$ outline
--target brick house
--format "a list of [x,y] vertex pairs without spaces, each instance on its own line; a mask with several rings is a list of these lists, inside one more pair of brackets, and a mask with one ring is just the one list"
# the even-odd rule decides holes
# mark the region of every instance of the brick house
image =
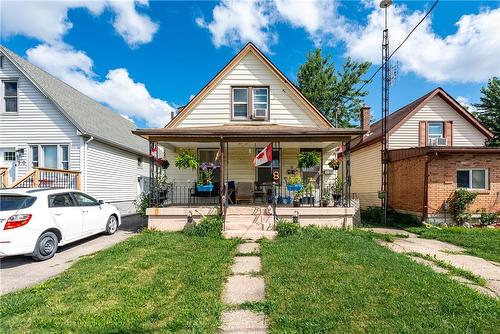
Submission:
[[[500,149],[485,147],[485,141],[492,137],[492,133],[478,121],[465,109],[441,88],[437,88],[391,114],[388,119],[389,141],[389,181],[388,204],[394,209],[415,214],[430,222],[450,221],[448,203],[457,188],[464,188],[478,193],[476,200],[469,209],[474,212],[484,209],[489,212],[500,212]],[[359,194],[362,207],[381,205],[376,195],[381,188],[381,121],[371,124],[370,130],[364,137],[353,142],[351,158],[352,191]]]

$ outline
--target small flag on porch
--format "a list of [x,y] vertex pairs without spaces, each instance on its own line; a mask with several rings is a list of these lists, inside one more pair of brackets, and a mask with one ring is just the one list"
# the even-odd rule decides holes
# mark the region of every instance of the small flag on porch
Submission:
[[268,144],[263,150],[257,154],[253,161],[253,165],[256,166],[254,167],[262,165],[272,160],[272,148],[271,144]]
[[222,155],[221,151],[220,147],[216,154],[215,159],[215,161],[219,161]]

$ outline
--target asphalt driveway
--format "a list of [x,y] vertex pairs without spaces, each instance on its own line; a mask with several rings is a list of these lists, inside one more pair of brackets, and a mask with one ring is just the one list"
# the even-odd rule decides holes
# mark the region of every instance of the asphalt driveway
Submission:
[[137,215],[133,215],[122,218],[122,224],[114,235],[96,235],[59,248],[58,252],[52,259],[41,262],[37,262],[26,256],[17,256],[0,259],[0,294],[2,294],[33,285],[56,275],[62,272],[71,266],[80,257],[91,254],[120,242],[132,236],[142,227],[146,227],[146,220]]

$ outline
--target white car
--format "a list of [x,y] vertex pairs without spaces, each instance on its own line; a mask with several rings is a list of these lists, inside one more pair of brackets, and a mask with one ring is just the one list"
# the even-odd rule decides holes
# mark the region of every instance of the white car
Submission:
[[46,260],[54,256],[58,247],[98,233],[114,234],[121,223],[121,218],[118,210],[113,206],[97,200],[82,192],[69,189],[5,189],[0,191],[0,257],[15,255],[30,255],[36,260]]

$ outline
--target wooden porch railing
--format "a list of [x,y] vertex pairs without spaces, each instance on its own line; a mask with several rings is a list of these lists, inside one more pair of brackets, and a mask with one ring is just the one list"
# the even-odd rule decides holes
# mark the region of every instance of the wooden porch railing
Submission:
[[81,189],[80,176],[80,172],[78,171],[53,169],[47,168],[34,168],[17,180],[8,186],[8,188],[67,188],[79,190]]
[[1,183],[1,188],[6,188],[8,185],[8,170],[9,168],[4,166],[0,166],[0,176],[2,180]]

